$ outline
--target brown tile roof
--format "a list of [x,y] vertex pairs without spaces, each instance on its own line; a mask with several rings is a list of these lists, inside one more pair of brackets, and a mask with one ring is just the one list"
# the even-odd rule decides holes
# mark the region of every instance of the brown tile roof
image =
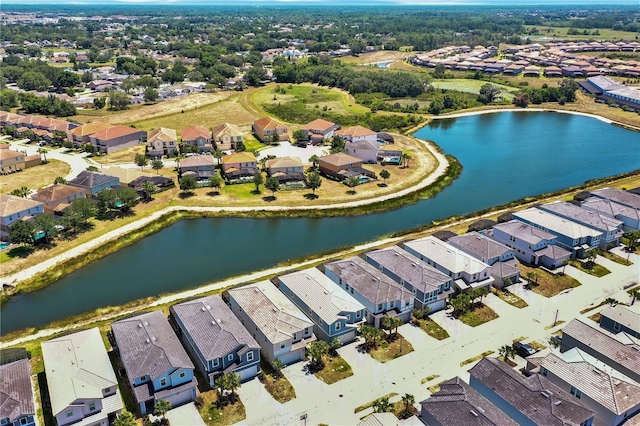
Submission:
[[341,129],[335,132],[337,136],[338,135],[342,136],[361,137],[375,135],[378,133],[362,126],[356,125],[358,126],[353,126]]
[[343,166],[354,163],[362,163],[362,160],[344,153],[330,154],[332,155],[323,156],[319,158],[319,162],[323,162],[340,167]]
[[32,154],[34,155],[29,155],[25,157],[25,162],[28,162],[34,160],[40,160],[41,158],[40,154]]
[[0,160],[6,160],[16,158],[24,155],[23,153],[15,151],[8,149],[3,149],[1,150],[0,151]]
[[76,136],[85,136],[113,127],[109,124],[104,122],[97,121],[83,125],[71,131],[72,134]]
[[194,155],[180,160],[179,164],[181,168],[185,167],[208,166],[214,166],[215,164],[214,157],[211,155]]
[[265,130],[270,129],[282,128],[286,128],[286,126],[270,117],[264,117],[264,118],[253,121],[255,126]]
[[0,194],[0,217],[6,217],[35,207],[42,206],[42,203],[30,199],[4,194]]
[[222,163],[225,164],[243,163],[248,162],[257,162],[256,158],[254,154],[250,152],[241,152],[223,156],[221,159]]
[[33,200],[53,201],[73,195],[84,191],[77,187],[69,185],[63,184],[54,184],[54,185],[39,189],[32,196]]
[[223,133],[232,135],[233,136],[242,136],[243,134],[239,127],[233,124],[227,123],[223,123],[223,124],[213,127],[212,132],[215,137]]
[[190,126],[181,130],[181,141],[194,140],[199,137],[203,137],[207,139],[211,139],[211,133],[206,127],[200,126]]
[[18,119],[16,123],[25,124],[35,124],[47,119],[45,116],[35,115],[26,115]]
[[97,132],[93,134],[94,138],[102,140],[106,140],[113,139],[125,136],[134,134],[140,132],[140,130],[135,128],[124,126],[114,126]]
[[168,128],[160,127],[160,128],[149,131],[147,137],[147,142],[152,142],[158,140],[165,142],[172,141],[177,141],[177,134],[176,130]]
[[267,168],[294,167],[299,167],[303,166],[302,161],[297,157],[282,157],[280,158],[272,159],[267,162]]
[[302,127],[302,129],[307,130],[324,130],[329,128],[335,125],[335,123],[322,119],[316,119]]

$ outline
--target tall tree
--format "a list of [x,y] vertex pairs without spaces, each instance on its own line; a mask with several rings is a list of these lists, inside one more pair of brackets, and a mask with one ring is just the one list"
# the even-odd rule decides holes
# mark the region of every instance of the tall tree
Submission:
[[152,169],[156,170],[157,174],[159,174],[159,170],[163,168],[164,166],[163,162],[160,160],[156,159],[151,162],[151,165]]
[[137,166],[141,167],[141,171],[142,170],[144,169],[144,166],[148,165],[149,160],[148,159],[145,155],[141,153],[137,153],[135,156],[135,157],[134,161]]
[[311,364],[317,367],[322,366],[322,357],[328,353],[329,349],[329,345],[325,342],[321,340],[316,341],[312,342],[308,345],[307,350],[308,354],[311,358]]
[[270,176],[272,177],[268,177],[265,183],[265,188],[271,191],[272,195],[275,199],[275,192],[279,190],[280,184],[277,178]]
[[9,231],[9,241],[14,244],[34,244],[35,240],[35,225],[30,221],[18,221],[13,223]]
[[261,172],[259,171],[254,174],[252,181],[255,186],[255,191],[256,193],[260,193],[260,191],[259,187],[264,183],[264,179]]
[[164,420],[164,417],[168,411],[172,409],[171,403],[170,401],[163,399],[159,400],[157,400],[154,405],[154,414],[163,418]]
[[40,147],[42,148],[38,148],[37,152],[44,158],[40,160],[43,163],[47,163],[47,159],[46,154],[48,151],[46,148]]
[[35,216],[33,220],[36,232],[42,233],[45,240],[45,243],[49,244],[51,237],[57,232],[55,219],[51,215],[47,214],[42,214]]
[[383,182],[386,186],[386,181],[390,176],[390,172],[385,169],[382,169],[379,174],[382,179],[383,177]]
[[312,172],[307,175],[307,185],[311,190],[312,188],[312,192],[315,196],[315,190],[319,188],[321,186],[322,182],[321,176],[316,172]]
[[211,175],[209,178],[209,183],[210,187],[214,188],[217,192],[219,192],[222,185],[222,179],[218,173]]

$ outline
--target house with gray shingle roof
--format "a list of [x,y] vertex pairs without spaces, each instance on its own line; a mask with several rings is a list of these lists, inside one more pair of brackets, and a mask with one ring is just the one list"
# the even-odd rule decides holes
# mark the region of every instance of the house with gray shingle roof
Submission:
[[88,196],[95,196],[99,191],[119,185],[120,181],[118,177],[100,173],[88,171],[84,170],[77,177],[69,181],[68,184],[77,187],[84,188]]
[[5,364],[0,366],[0,424],[4,425],[25,426],[36,426],[35,408],[33,390],[31,378],[31,369],[29,360],[25,358],[20,360]]
[[402,285],[414,295],[414,305],[421,309],[428,308],[430,313],[445,309],[447,297],[453,293],[453,279],[447,275],[397,246],[376,250],[365,254],[365,260],[396,282]]
[[73,424],[81,426],[89,425],[106,424],[122,411],[123,405],[115,374],[98,328],[92,328],[54,338],[43,342],[41,346],[50,399],[51,410],[58,426]]
[[173,322],[178,336],[194,362],[204,376],[208,378],[209,383],[213,388],[216,378],[220,375],[234,372],[239,375],[241,381],[250,380],[258,374],[260,362],[260,346],[244,327],[220,297],[216,296],[210,296],[171,306],[169,319]]
[[115,347],[122,361],[140,413],[145,414],[153,412],[155,403],[160,400],[168,400],[173,408],[192,401],[196,398],[196,387],[197,383],[194,377],[194,366],[175,333],[161,311],[153,311],[117,321],[111,324]]
[[581,204],[582,208],[596,212],[619,220],[623,222],[622,229],[626,232],[640,229],[640,210],[617,202],[613,200],[599,197],[587,197]]
[[297,307],[274,285],[269,281],[264,281],[231,289],[224,293],[232,311],[261,347],[262,357],[272,364],[277,358],[286,365],[300,361],[305,357],[305,349],[308,343],[316,340],[313,330],[313,322]]
[[635,209],[640,209],[640,195],[628,191],[612,188],[604,188],[592,191],[591,190],[591,195],[600,198],[611,200]]
[[328,342],[335,338],[339,338],[342,343],[349,343],[355,339],[358,325],[365,320],[365,307],[352,296],[315,268],[310,268],[278,277],[278,287],[293,303],[313,321],[315,334],[319,338]]
[[527,371],[540,374],[559,387],[581,401],[588,408],[596,412],[596,422],[605,425],[618,426],[630,418],[640,414],[640,384],[578,348],[573,348],[563,353],[551,352],[541,356],[537,354],[527,358]]
[[569,426],[592,426],[595,412],[589,409],[579,400],[552,383],[546,378],[539,374],[534,374],[527,377],[497,358],[482,358],[470,371],[470,386],[503,411],[520,425]]
[[518,424],[505,413],[457,376],[440,384],[440,390],[432,394],[428,399],[421,401],[421,418],[428,426],[455,426],[459,425],[472,426],[517,426]]
[[606,306],[600,313],[600,327],[614,334],[624,332],[640,339],[640,303],[634,304],[631,306],[627,306],[622,304],[618,304],[614,306]]
[[357,256],[342,260],[334,261],[324,265],[324,274],[365,306],[366,310],[367,321],[379,329],[382,320],[385,316],[396,317],[407,323],[410,320],[414,305],[414,298],[412,293],[377,269]]

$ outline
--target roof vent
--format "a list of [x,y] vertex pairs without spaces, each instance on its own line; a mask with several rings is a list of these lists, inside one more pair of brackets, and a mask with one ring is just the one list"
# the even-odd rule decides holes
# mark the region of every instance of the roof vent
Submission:
[[478,412],[477,414],[474,410],[470,410],[470,413],[475,417],[479,417]]
[[206,309],[209,310],[211,309],[211,306],[210,305],[206,305]]
[[150,343],[150,339],[146,338],[148,339],[145,340],[147,344]]
[[558,400],[554,402],[554,405],[557,406],[561,404],[563,402],[560,400]]
[[204,311],[202,312],[206,311],[206,308],[205,307],[201,307],[201,311]]
[[545,391],[542,391],[541,394],[543,397],[548,398],[549,398],[550,395]]
[[142,328],[142,324],[140,322],[138,325],[139,328]]
[[154,342],[157,340],[155,336],[154,336],[150,339]]
[[476,408],[480,413],[484,414],[485,412],[485,410],[484,409],[480,407],[476,407]]
[[144,321],[144,325],[147,326],[150,324],[146,321]]

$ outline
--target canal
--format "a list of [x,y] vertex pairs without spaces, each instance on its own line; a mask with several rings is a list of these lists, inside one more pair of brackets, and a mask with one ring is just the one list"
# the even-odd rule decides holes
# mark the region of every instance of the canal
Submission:
[[457,157],[463,166],[462,174],[453,184],[434,197],[392,211],[356,217],[277,219],[215,218],[184,220],[71,274],[42,290],[17,297],[1,307],[0,320],[2,334],[28,327],[41,327],[52,321],[105,306],[122,304],[139,298],[192,288],[211,282],[272,266],[280,262],[377,239],[382,236],[428,224],[433,220],[469,213],[522,198],[581,184],[587,180],[631,171],[640,168],[640,135],[592,118],[549,112],[505,112],[434,121],[416,133],[417,137],[433,140],[446,152]]

